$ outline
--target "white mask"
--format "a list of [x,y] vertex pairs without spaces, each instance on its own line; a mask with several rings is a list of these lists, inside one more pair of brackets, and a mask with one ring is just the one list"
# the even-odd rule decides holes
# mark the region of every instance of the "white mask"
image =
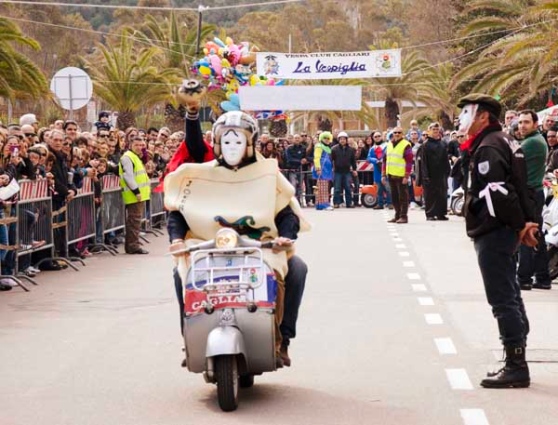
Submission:
[[232,167],[238,166],[242,161],[245,155],[247,146],[247,140],[244,132],[234,128],[225,129],[220,141],[221,145],[221,151],[225,162]]
[[478,106],[477,104],[466,104],[462,110],[459,116],[459,129],[458,134],[468,134],[469,131],[474,121]]

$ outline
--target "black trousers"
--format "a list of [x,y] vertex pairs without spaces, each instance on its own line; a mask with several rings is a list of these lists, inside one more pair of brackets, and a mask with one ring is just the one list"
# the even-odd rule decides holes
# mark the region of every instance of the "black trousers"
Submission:
[[403,178],[401,177],[388,176],[388,180],[390,188],[391,194],[392,203],[395,211],[395,219],[403,218],[407,218],[408,213],[409,201],[409,193],[407,185],[403,183]]
[[515,276],[516,268],[514,256],[518,241],[518,237],[515,231],[506,227],[501,227],[474,239],[475,248],[488,302],[491,306],[493,314],[497,321],[501,340],[504,345],[510,347],[525,346],[529,329],[529,323],[521,295],[521,291]]
[[425,206],[425,213],[426,217],[445,217],[447,214],[447,179],[435,179],[437,180],[432,180],[428,183],[423,184],[423,194]]

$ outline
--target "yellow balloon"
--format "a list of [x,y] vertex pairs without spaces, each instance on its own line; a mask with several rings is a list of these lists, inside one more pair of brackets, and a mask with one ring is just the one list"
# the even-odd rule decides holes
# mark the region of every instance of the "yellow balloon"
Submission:
[[221,62],[222,67],[225,68],[230,68],[231,66],[230,62],[226,59],[223,59]]
[[210,75],[211,73],[211,69],[209,67],[205,66],[200,66],[199,69],[200,74],[205,75]]
[[250,78],[250,85],[253,86],[257,85],[260,81],[258,76],[256,75],[252,75]]
[[233,44],[233,41],[231,37],[226,37],[225,43],[227,46]]

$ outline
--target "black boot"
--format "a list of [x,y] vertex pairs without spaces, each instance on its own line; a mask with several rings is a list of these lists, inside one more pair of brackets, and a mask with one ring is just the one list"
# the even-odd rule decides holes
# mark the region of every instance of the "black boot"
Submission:
[[525,388],[530,386],[530,376],[528,366],[525,357],[525,347],[506,347],[505,350],[506,354],[505,365],[498,373],[489,374],[487,378],[483,379],[480,385],[485,388]]

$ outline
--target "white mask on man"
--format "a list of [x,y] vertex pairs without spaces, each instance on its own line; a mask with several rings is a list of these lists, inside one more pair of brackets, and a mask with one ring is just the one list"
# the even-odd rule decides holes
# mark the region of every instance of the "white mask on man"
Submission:
[[459,116],[459,129],[458,134],[468,134],[469,130],[473,123],[478,109],[478,104],[466,104],[463,108]]
[[247,140],[244,132],[233,128],[229,128],[222,134],[220,142],[223,159],[229,166],[234,167],[239,165],[242,161],[245,155],[247,147]]

